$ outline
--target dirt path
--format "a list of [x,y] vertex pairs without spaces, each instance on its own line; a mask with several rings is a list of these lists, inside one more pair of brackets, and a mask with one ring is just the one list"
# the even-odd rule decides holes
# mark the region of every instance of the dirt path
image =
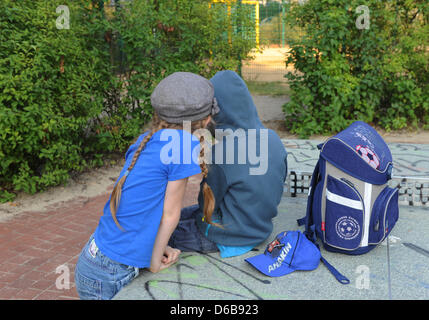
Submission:
[[[266,127],[275,130],[281,138],[288,139],[300,139],[297,135],[292,134],[286,130],[284,123],[285,116],[282,110],[282,106],[289,101],[289,96],[268,96],[252,95],[253,99],[258,111],[258,115]],[[425,130],[411,131],[407,130],[388,132],[379,128],[375,128],[385,140],[388,143],[400,143],[423,144],[429,144],[429,130]],[[311,140],[326,140],[330,136],[317,135],[313,135],[308,138]]]
[[[125,162],[122,160],[114,165],[110,165],[86,171],[70,178],[66,186],[58,186],[49,188],[47,191],[31,195],[20,192],[15,200],[11,202],[0,204],[0,223],[7,221],[22,213],[36,211],[38,212],[54,210],[61,207],[74,200],[79,199],[80,202],[85,203],[96,197],[110,194],[113,188],[115,182]],[[197,199],[201,178],[200,174],[189,178],[183,206],[188,206],[197,203]]]
[[286,47],[267,47],[261,52],[253,52],[254,60],[243,61],[242,70],[242,75],[245,80],[262,81],[287,81],[284,77],[287,71],[292,71],[294,67],[290,66],[286,67],[285,62],[290,49],[287,45]]
[[[429,144],[429,130],[407,131],[408,130],[390,132],[386,132],[384,129],[376,128],[377,131],[383,138],[387,143],[393,143],[416,144]],[[284,121],[280,120],[272,120],[270,121],[263,121],[264,125],[268,128],[272,129],[276,131],[280,138],[285,139],[299,139],[299,135],[292,134],[286,130],[284,125]],[[317,135],[313,135],[309,137],[309,140],[313,140],[324,141],[331,136]]]
[[82,197],[82,199],[89,199],[107,193],[116,180],[122,168],[122,163],[112,166],[107,166],[87,171],[80,174],[75,177],[70,179],[66,186],[60,186],[49,188],[47,191],[33,195],[23,193],[19,193],[16,199],[12,202],[0,204],[0,222],[3,222],[22,212],[31,211],[42,211],[48,207],[59,206],[64,203],[78,197]]

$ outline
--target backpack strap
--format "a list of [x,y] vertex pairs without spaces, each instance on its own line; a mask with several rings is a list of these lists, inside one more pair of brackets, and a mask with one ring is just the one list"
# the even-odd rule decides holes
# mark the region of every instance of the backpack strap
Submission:
[[336,268],[331,265],[326,259],[321,256],[321,260],[331,273],[337,280],[339,282],[342,284],[349,284],[350,282],[350,280],[339,272]]
[[[301,226],[305,224],[305,230],[304,234],[310,241],[314,243],[320,252],[320,248],[317,242],[315,227],[313,220],[312,212],[314,196],[315,187],[319,179],[320,167],[320,159],[319,159],[314,170],[311,180],[309,188],[309,192],[307,201],[307,205],[306,216],[302,218],[297,220],[298,226]],[[342,284],[349,284],[350,280],[343,275],[324,258],[321,255],[321,260],[335,278]]]
[[[307,238],[312,239],[313,237],[312,238],[311,234],[309,238],[308,233],[310,231],[309,227],[313,224],[312,215],[313,198],[314,198],[315,185],[317,184],[319,178],[320,168],[320,157],[317,162],[311,178],[308,195],[307,202],[306,216],[300,219],[297,219],[298,226],[301,226],[305,224],[305,233],[307,236]],[[317,147],[319,151],[323,147],[323,143],[317,145]]]
[[[321,255],[320,259],[330,272],[336,279],[336,280],[342,284],[349,284],[350,280],[342,274],[333,266]],[[309,233],[313,237],[308,239],[313,242],[319,250],[320,252],[320,248],[316,240],[315,226],[314,223],[311,227],[310,225],[311,232]]]
[[310,226],[313,225],[312,211],[315,186],[317,183],[319,177],[320,167],[320,158],[316,164],[316,165],[311,178],[307,200],[306,216],[302,218],[297,220],[298,226],[305,225],[305,233],[308,239],[312,240],[313,239],[313,235],[311,233]]

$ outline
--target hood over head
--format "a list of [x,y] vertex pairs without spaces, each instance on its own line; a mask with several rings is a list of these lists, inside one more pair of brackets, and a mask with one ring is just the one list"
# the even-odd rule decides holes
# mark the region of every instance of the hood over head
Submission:
[[210,80],[214,87],[215,94],[220,110],[218,114],[214,116],[216,127],[221,129],[228,128],[235,129],[239,128],[248,129],[257,129],[264,128],[258,116],[256,108],[251,95],[243,79],[235,72],[230,70],[217,72]]

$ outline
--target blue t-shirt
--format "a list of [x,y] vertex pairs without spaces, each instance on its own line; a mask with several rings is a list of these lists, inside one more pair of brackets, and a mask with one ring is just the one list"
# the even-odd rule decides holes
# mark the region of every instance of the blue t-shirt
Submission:
[[220,254],[221,258],[225,258],[238,256],[246,253],[253,249],[255,247],[254,245],[248,246],[226,246],[218,244],[216,244],[220,252]]
[[[219,249],[221,258],[226,258],[238,256],[246,253],[253,249],[256,245],[233,246],[227,246],[216,243],[216,245]],[[210,229],[211,225],[209,224],[208,223],[205,232],[205,236],[207,237],[209,229]],[[220,221],[218,220],[214,220],[211,222],[220,223]]]
[[[149,267],[153,248],[163,211],[165,192],[168,181],[183,179],[202,172],[198,163],[198,157],[200,150],[198,139],[187,131],[171,129],[164,129],[155,133],[141,152],[133,168],[130,172],[122,188],[120,203],[116,216],[120,224],[125,231],[120,230],[113,220],[110,210],[110,198],[105,205],[104,211],[94,235],[96,243],[101,252],[113,260],[123,264],[141,268]],[[125,157],[126,161],[118,180],[124,175],[132,160],[135,152],[146,133],[140,136],[136,142],[128,150]]]

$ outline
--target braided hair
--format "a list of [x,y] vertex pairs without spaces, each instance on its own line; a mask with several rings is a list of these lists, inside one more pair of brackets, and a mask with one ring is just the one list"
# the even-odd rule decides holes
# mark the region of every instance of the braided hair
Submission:
[[204,179],[206,179],[208,174],[208,169],[207,165],[204,160],[205,158],[205,154],[204,135],[201,135],[200,140],[200,152],[199,157],[200,161],[200,166],[203,177],[203,185],[202,189],[204,201],[203,210],[203,221],[209,224],[219,227],[223,228],[223,226],[217,223],[212,222],[212,215],[214,210],[215,204],[215,198],[211,188]]
[[[149,133],[145,136],[134,154],[132,161],[126,172],[116,184],[113,189],[110,200],[110,209],[112,217],[116,225],[123,231],[125,231],[118,221],[116,215],[120,202],[122,192],[122,188],[126,180],[129,173],[134,167],[141,153],[154,134],[158,131],[164,129],[183,129],[182,124],[174,124],[160,119],[158,115],[154,112],[152,127]],[[215,200],[212,190],[205,181],[203,187],[204,207],[203,211],[204,215],[204,219],[207,223],[221,226],[211,222],[211,217],[214,210]],[[203,178],[207,178],[208,170],[207,166],[204,160],[204,136],[201,136],[200,141],[200,167],[202,172]],[[192,122],[191,130],[194,131],[202,128],[204,123],[207,118],[201,120]]]

